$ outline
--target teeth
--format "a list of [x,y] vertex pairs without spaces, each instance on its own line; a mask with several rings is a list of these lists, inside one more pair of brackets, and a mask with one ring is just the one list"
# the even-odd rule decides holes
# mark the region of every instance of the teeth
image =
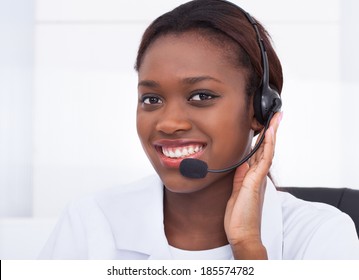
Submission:
[[188,147],[188,153],[193,154],[194,153],[194,149],[193,146],[189,146],[191,147]]
[[175,154],[176,157],[178,158],[182,156],[182,154],[180,150],[178,149],[176,149]]
[[162,151],[164,155],[170,158],[183,158],[198,152],[202,150],[203,146],[201,145],[190,145],[192,146],[178,147],[162,147]]
[[176,157],[174,152],[171,150],[170,150],[167,156],[170,157],[175,158]]

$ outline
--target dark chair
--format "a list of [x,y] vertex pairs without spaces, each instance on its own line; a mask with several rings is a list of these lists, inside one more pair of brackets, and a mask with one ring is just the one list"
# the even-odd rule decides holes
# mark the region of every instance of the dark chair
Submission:
[[321,202],[329,204],[336,207],[342,211],[346,213],[351,217],[355,224],[357,233],[359,238],[359,190],[352,189],[348,188],[335,188],[307,187],[278,187],[277,189],[280,191],[285,191],[290,193],[296,197],[305,200],[315,202]]

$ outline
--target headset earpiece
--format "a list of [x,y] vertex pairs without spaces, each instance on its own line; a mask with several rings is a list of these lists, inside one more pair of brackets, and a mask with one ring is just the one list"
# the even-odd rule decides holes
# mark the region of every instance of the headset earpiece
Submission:
[[255,93],[253,101],[254,111],[255,117],[260,124],[265,125],[268,120],[269,117],[271,112],[276,112],[280,111],[282,103],[280,96],[278,93],[278,91],[268,86],[269,87],[263,88],[262,87]]

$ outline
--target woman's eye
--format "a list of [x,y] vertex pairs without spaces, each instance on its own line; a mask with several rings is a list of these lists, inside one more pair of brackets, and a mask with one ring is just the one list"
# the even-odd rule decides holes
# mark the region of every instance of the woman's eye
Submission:
[[207,93],[195,93],[197,94],[193,94],[189,99],[191,101],[200,101],[212,99],[216,97],[215,95]]
[[146,104],[150,105],[155,104],[161,104],[162,102],[162,101],[159,97],[151,96],[146,96],[148,97],[143,97],[142,100],[143,103]]

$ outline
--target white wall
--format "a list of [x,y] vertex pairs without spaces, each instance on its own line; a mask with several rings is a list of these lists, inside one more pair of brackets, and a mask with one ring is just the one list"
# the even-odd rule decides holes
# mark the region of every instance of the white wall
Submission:
[[33,52],[34,12],[34,6],[32,1],[21,0],[5,1],[0,1],[0,217],[23,216],[30,216],[32,213],[32,163],[33,159],[32,152],[32,131],[33,93],[32,89],[33,83],[33,69],[34,65]]
[[342,147],[342,176],[343,184],[350,186],[355,184],[357,188],[359,184],[359,177],[357,174],[359,165],[357,161],[359,158],[359,146],[358,148],[359,136],[358,126],[359,118],[359,112],[358,108],[359,100],[359,79],[358,75],[359,71],[359,41],[358,37],[359,31],[359,23],[357,11],[359,11],[359,2],[352,0],[342,0],[341,19],[340,45],[341,77],[341,89],[340,94],[342,98],[341,116],[342,120],[341,125],[341,134],[343,138]]
[[[7,64],[0,64],[1,73],[0,90],[0,153],[0,184],[1,213],[2,217],[21,216],[31,216],[37,218],[56,218],[69,200],[90,192],[131,181],[153,171],[141,148],[135,131],[136,83],[136,74],[133,68],[137,48],[142,33],[151,20],[166,11],[185,1],[163,0],[159,1],[77,0],[39,0],[27,1],[28,5],[20,5],[11,0],[2,0],[9,5],[8,14],[20,15],[19,7],[26,10],[29,17],[36,21],[28,21],[24,32],[34,33],[22,47],[26,55],[23,61],[32,61],[33,72],[25,76],[23,81],[20,74],[15,81],[8,79],[11,66]],[[273,171],[279,185],[345,187],[359,188],[359,179],[356,175],[356,159],[359,155],[359,150],[356,146],[359,136],[356,125],[359,120],[359,114],[355,106],[359,101],[358,92],[359,40],[352,34],[358,34],[359,22],[354,12],[359,10],[358,3],[353,0],[310,0],[294,1],[276,0],[270,1],[245,0],[236,2],[262,21],[272,35],[278,54],[283,64],[285,83],[283,92],[284,118],[280,128]],[[16,126],[3,123],[15,113],[21,118]],[[20,156],[20,163],[29,163],[22,171],[9,164]],[[18,93],[4,90],[3,81],[7,81],[8,87],[21,87]],[[8,49],[0,43],[0,58],[7,57]],[[7,13],[3,11],[0,15],[8,24],[11,17],[4,17]],[[15,56],[11,59],[16,66],[22,63],[15,61]],[[11,141],[16,135],[20,141]]]

